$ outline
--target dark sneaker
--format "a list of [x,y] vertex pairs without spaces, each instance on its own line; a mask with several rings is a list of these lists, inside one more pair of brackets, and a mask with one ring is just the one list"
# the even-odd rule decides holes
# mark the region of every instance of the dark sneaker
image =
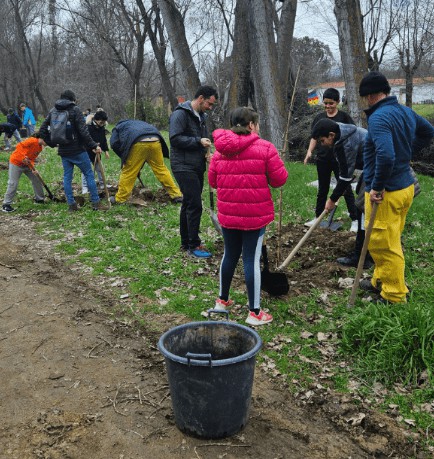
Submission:
[[68,211],[70,212],[74,212],[79,210],[77,203],[73,203],[73,204],[68,205]]
[[363,279],[359,281],[359,286],[361,289],[369,292],[378,293],[380,292],[380,289],[377,288],[372,285],[371,280],[372,279]]
[[[347,257],[342,257],[337,259],[336,262],[344,266],[353,267],[357,268],[358,267],[359,257],[354,254],[352,254]],[[363,267],[365,269],[370,269],[374,264],[371,258],[366,256]]]
[[35,202],[33,203],[40,204],[45,204],[45,200],[40,200],[35,198],[33,201]]
[[92,205],[92,209],[95,211],[105,211],[109,210],[109,206],[104,204],[103,205],[101,201],[97,201],[99,202],[93,202]]
[[211,253],[206,250],[204,246],[200,246],[194,249],[189,249],[188,252],[189,255],[198,258],[209,258],[213,255]]
[[116,201],[115,196],[111,196],[110,195],[109,200],[111,204],[112,205],[116,205]]
[[171,200],[172,203],[175,204],[182,204],[183,200],[183,198],[181,195],[180,197],[176,197]]
[[12,207],[12,206],[8,204],[4,204],[2,207],[2,211],[5,212],[9,212],[7,213],[14,212],[15,210],[17,210]]

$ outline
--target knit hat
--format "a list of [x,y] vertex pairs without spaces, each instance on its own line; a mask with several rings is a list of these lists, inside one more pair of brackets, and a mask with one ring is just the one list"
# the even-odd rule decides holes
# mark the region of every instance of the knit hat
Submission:
[[362,79],[360,83],[359,90],[359,95],[362,97],[372,94],[382,93],[389,94],[391,90],[389,83],[385,76],[380,72],[376,71],[372,71],[365,75]]
[[74,102],[76,101],[76,97],[73,91],[69,90],[64,90],[66,91],[63,91],[60,97],[62,98],[60,99],[66,99],[71,101]]
[[334,88],[329,88],[325,90],[322,97],[324,101],[324,99],[330,99],[335,101],[338,102],[340,101],[340,94],[338,90]]
[[102,110],[98,110],[94,115],[93,120],[98,121],[96,120],[101,120],[105,121],[109,118],[108,117],[105,111]]

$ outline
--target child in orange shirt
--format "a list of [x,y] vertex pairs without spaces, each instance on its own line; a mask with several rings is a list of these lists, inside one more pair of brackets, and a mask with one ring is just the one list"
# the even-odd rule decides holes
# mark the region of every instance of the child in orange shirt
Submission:
[[32,136],[16,145],[16,149],[11,155],[9,161],[9,176],[7,190],[4,197],[2,209],[3,212],[12,212],[16,210],[11,205],[17,190],[20,178],[23,173],[29,178],[32,184],[35,195],[34,203],[44,203],[45,196],[43,186],[40,181],[27,165],[30,164],[34,166],[34,161],[42,150],[47,144],[40,136],[39,132],[35,132]]

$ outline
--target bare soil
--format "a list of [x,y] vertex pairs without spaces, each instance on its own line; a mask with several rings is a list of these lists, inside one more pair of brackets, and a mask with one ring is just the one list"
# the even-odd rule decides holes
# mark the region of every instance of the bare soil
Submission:
[[[281,380],[260,367],[256,369],[249,422],[243,431],[233,437],[215,441],[193,438],[185,435],[175,426],[163,357],[155,347],[159,337],[166,330],[186,321],[185,317],[170,315],[151,315],[146,326],[141,328],[116,316],[120,293],[106,288],[108,284],[87,274],[78,265],[67,265],[53,249],[53,243],[43,239],[34,232],[32,219],[3,214],[0,218],[0,359],[1,370],[0,403],[2,418],[0,426],[0,459],[46,459],[221,458],[301,458],[428,458],[416,448],[417,441],[394,420],[363,405],[356,406],[347,398],[325,391],[307,400],[295,400]],[[305,284],[327,290],[337,288],[337,277],[346,273],[333,262],[336,255],[345,253],[354,244],[348,233],[332,236],[319,230],[297,259],[300,269],[289,272],[292,295]],[[283,228],[284,253],[302,236],[303,228]],[[325,258],[317,257],[320,246]]]

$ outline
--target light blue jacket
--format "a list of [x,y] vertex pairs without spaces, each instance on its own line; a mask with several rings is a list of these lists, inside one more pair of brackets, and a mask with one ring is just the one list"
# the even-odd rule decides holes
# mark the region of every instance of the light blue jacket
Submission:
[[26,126],[29,124],[34,125],[36,124],[36,121],[32,111],[30,108],[26,107],[23,113],[23,125]]

